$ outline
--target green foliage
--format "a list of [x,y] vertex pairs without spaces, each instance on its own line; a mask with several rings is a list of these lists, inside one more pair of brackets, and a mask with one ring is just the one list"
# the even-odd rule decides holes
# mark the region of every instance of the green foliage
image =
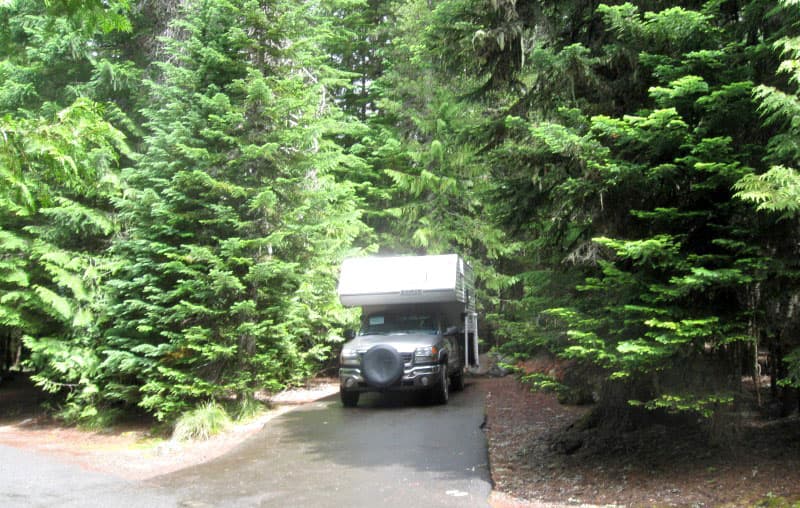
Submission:
[[787,354],[783,359],[787,365],[787,369],[785,377],[778,381],[782,386],[793,387],[800,387],[800,347],[795,347],[792,351]]
[[780,496],[777,496],[770,492],[765,498],[759,500],[752,505],[759,508],[796,508],[800,507],[800,501],[793,501]]
[[[733,199],[731,187],[763,165],[764,141],[753,96],[756,63],[747,56],[761,54],[767,44],[740,45],[742,25],[731,24],[711,5],[695,10],[687,6],[660,5],[657,13],[629,3],[615,6],[602,5],[586,17],[588,27],[601,22],[606,32],[601,38],[589,31],[548,32],[542,18],[517,7],[522,32],[539,30],[534,60],[566,71],[537,77],[536,70],[512,69],[514,78],[536,90],[535,98],[521,88],[516,99],[485,94],[497,109],[515,112],[494,135],[484,157],[493,177],[491,213],[521,247],[513,262],[517,280],[500,321],[509,351],[534,353],[542,346],[576,362],[592,378],[582,380],[600,386],[601,404],[623,409],[630,399],[651,410],[692,411],[708,417],[733,402],[738,385],[735,378],[742,353],[753,343],[756,323],[764,309],[755,294],[781,264],[770,256],[770,250],[752,247],[781,227],[763,225]],[[538,85],[541,81],[566,83],[554,90]]]
[[168,59],[160,63],[160,78],[149,83],[152,104],[143,112],[148,121],[147,150],[135,166],[124,172],[125,196],[117,202],[125,234],[112,248],[122,262],[110,284],[114,289],[106,324],[103,393],[109,400],[138,405],[162,419],[171,419],[199,401],[235,395],[246,400],[259,388],[275,389],[311,375],[341,337],[340,329],[345,318],[334,297],[337,267],[363,229],[354,187],[337,179],[337,173],[359,161],[343,152],[333,139],[345,124],[340,113],[327,99],[327,86],[339,78],[321,62],[314,40],[284,47],[284,40],[299,40],[299,32],[312,22],[310,6],[281,5],[281,10],[266,12],[256,3],[240,4],[207,0],[186,5],[174,25],[181,37],[164,41]]
[[26,367],[34,371],[33,379],[45,390],[65,396],[61,416],[72,422],[106,421],[110,411],[96,407],[99,400],[97,379],[102,352],[98,349],[97,317],[102,313],[105,278],[113,263],[104,253],[117,229],[112,213],[111,200],[119,193],[118,162],[132,156],[123,133],[109,121],[110,116],[124,117],[113,103],[106,103],[91,78],[96,60],[105,56],[105,47],[97,42],[115,30],[131,28],[126,17],[127,2],[9,2],[0,5],[0,157],[0,304],[0,333],[21,338],[27,351]]
[[[313,2],[205,0],[176,3],[112,1],[1,1],[0,7],[0,332],[22,338],[38,384],[66,396],[63,411],[73,421],[100,421],[117,409],[136,406],[169,421],[207,401],[234,398],[246,408],[256,392],[298,382],[326,364],[353,313],[340,308],[334,294],[340,259],[361,252],[461,252],[470,258],[479,277],[485,340],[522,356],[546,348],[575,361],[573,380],[599,387],[600,405],[695,413],[712,418],[728,404],[755,345],[772,351],[784,389],[800,385],[797,336],[798,98],[800,48],[797,3],[636,2],[608,5],[579,2],[318,0]],[[529,380],[542,388],[568,389],[537,375]]]
[[270,406],[255,399],[255,397],[246,397],[236,402],[232,415],[236,421],[247,421],[255,418],[262,414]]
[[231,425],[232,421],[225,408],[213,401],[205,403],[194,409],[186,412],[177,419],[173,432],[172,438],[177,441],[207,440],[215,435],[225,431]]
[[668,395],[663,395],[644,404],[635,400],[628,401],[631,405],[636,406],[643,405],[649,410],[662,409],[671,413],[692,412],[696,412],[706,418],[711,418],[715,412],[722,408],[730,406],[734,400],[733,395],[712,395],[704,397],[698,397],[692,394],[686,396],[672,394]]
[[0,244],[0,329],[9,334],[19,334],[30,353],[28,366],[35,369],[34,381],[49,392],[66,392],[69,420],[86,420],[94,417],[92,403],[98,398],[96,377],[100,353],[95,348],[96,319],[107,262],[102,252],[115,229],[108,213],[109,200],[118,190],[115,164],[121,154],[128,153],[122,134],[103,119],[101,107],[87,100],[81,99],[54,114],[16,118],[9,115],[0,121],[3,139],[0,143],[0,235],[3,240]]
[[[787,79],[780,83],[764,83],[754,89],[753,94],[763,119],[764,127],[773,129],[767,144],[766,160],[775,165],[763,172],[756,172],[744,175],[735,185],[736,197],[756,205],[756,209],[769,215],[769,222],[779,221],[796,230],[800,200],[800,181],[796,169],[800,160],[800,154],[796,142],[800,129],[798,125],[798,97],[800,50],[800,38],[793,35],[778,38],[773,45],[783,59],[775,74]],[[771,249],[783,269],[773,275],[774,285],[782,288],[764,299],[765,316],[774,323],[767,328],[771,335],[766,345],[776,356],[779,363],[775,370],[779,385],[788,390],[800,388],[798,341],[786,337],[794,336],[797,325],[796,320],[786,306],[786,301],[796,296],[797,251],[794,232],[790,235],[770,239],[767,248]],[[773,13],[782,16],[787,33],[794,33],[799,23],[797,3],[783,2]]]
[[[796,141],[800,128],[796,121],[800,114],[800,101],[796,94],[787,94],[772,86],[762,85],[754,89],[754,95],[759,104],[759,109],[764,118],[765,124],[785,127],[769,141],[769,159],[776,161],[784,161],[790,164],[796,164],[800,157]],[[797,215],[800,199],[798,192],[800,180],[795,169],[781,165],[776,165],[761,175],[751,174],[744,176],[735,186],[739,198],[756,203],[759,211],[781,212],[784,217],[793,217]],[[789,76],[789,82],[800,86],[800,38],[781,38],[775,43],[775,47],[781,49],[784,56],[789,58],[781,63],[779,71]]]
[[569,388],[565,385],[559,382],[552,377],[545,374],[537,373],[525,374],[527,375],[520,376],[520,381],[530,385],[532,389],[546,392],[565,393]]
[[779,212],[786,218],[796,216],[800,210],[800,177],[796,170],[782,166],[775,166],[761,175],[750,174],[745,176],[735,184],[736,197],[756,203],[758,211]]

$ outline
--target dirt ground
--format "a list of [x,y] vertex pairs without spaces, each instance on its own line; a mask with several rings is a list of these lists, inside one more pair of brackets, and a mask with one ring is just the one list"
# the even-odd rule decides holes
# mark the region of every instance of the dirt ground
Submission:
[[38,404],[44,399],[23,376],[17,376],[11,381],[4,381],[0,386],[0,444],[21,448],[25,448],[52,455],[90,470],[108,473],[129,480],[143,480],[207,461],[224,454],[248,437],[262,428],[273,418],[300,404],[313,401],[338,392],[338,386],[333,379],[315,379],[304,388],[289,390],[266,397],[272,408],[245,423],[240,423],[206,441],[178,442],[153,434],[153,421],[143,420],[126,422],[106,431],[90,431],[62,425],[48,416]]
[[754,418],[742,422],[741,435],[735,442],[717,447],[710,445],[706,434],[695,426],[675,426],[658,425],[635,431],[620,429],[610,435],[607,429],[578,431],[576,423],[589,411],[590,407],[562,406],[549,394],[532,392],[511,377],[490,380],[487,387],[487,426],[492,474],[496,491],[493,495],[493,508],[540,508],[562,506],[680,506],[693,507],[800,506],[800,419],[796,416],[781,420],[765,420]]
[[[470,379],[486,392],[486,426],[494,491],[489,501],[493,508],[543,508],[573,506],[637,506],[738,507],[770,502],[769,506],[792,506],[785,501],[800,502],[800,420],[796,417],[782,420],[749,422],[737,444],[719,448],[709,446],[704,435],[692,429],[655,426],[643,431],[596,435],[589,431],[575,431],[575,425],[590,408],[560,405],[552,395],[532,392],[511,377],[480,377]],[[39,409],[37,398],[28,383],[20,378],[0,384],[0,443],[50,454],[92,470],[101,471],[132,480],[142,480],[219,457],[291,407],[336,393],[338,388],[333,379],[318,379],[304,388],[287,391],[270,397],[274,409],[205,442],[178,443],[151,435],[148,421],[131,422],[101,433],[60,426]]]

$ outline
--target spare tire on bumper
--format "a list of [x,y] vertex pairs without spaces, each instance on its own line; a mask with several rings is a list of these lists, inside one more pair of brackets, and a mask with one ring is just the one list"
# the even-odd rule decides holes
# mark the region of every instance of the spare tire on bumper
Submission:
[[389,345],[380,344],[372,347],[365,353],[362,359],[362,372],[365,382],[370,386],[380,389],[388,387],[399,381],[403,374],[403,361],[396,349]]

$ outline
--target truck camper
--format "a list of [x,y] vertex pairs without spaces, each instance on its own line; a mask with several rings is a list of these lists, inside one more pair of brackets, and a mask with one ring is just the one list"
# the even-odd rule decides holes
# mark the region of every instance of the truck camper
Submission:
[[339,372],[341,401],[346,408],[356,406],[361,393],[371,391],[413,390],[427,392],[433,402],[443,404],[448,403],[450,390],[463,390],[465,368],[478,366],[478,339],[473,270],[458,254],[422,256],[367,257],[346,259],[342,266],[338,289],[340,300],[344,306],[362,308],[361,330],[342,347]]

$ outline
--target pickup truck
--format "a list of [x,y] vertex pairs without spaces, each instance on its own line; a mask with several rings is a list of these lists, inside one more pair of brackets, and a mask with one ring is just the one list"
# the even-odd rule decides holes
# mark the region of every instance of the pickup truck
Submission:
[[465,368],[477,365],[477,316],[475,312],[472,270],[458,255],[373,258],[355,258],[344,262],[340,278],[339,293],[343,305],[362,307],[361,329],[341,349],[339,374],[341,402],[346,407],[357,406],[361,393],[369,391],[397,391],[404,390],[425,391],[433,403],[447,404],[451,390],[463,390]]

